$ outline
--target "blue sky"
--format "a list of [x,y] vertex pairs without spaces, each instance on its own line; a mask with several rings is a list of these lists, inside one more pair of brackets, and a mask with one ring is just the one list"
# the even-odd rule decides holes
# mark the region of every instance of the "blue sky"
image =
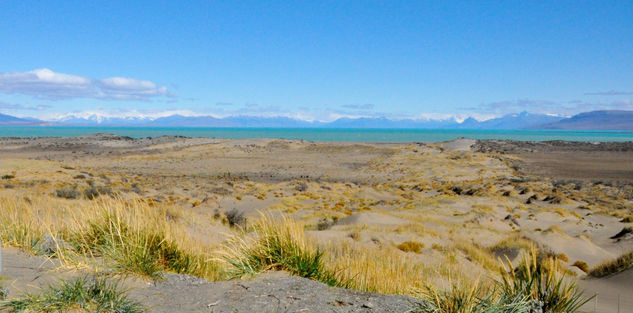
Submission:
[[521,111],[567,115],[595,109],[633,109],[633,1],[621,1],[222,1],[0,1],[0,113],[48,118],[70,114],[99,114],[115,116],[158,116],[174,113],[224,116],[231,115],[291,116],[306,119],[330,120],[342,116],[430,117],[471,116],[483,118]]

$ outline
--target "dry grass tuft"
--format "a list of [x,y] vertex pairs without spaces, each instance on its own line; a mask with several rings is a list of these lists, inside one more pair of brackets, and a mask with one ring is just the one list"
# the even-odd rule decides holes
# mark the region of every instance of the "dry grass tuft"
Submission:
[[402,243],[397,246],[398,249],[404,252],[413,252],[418,254],[421,253],[423,248],[424,248],[424,244],[419,242],[413,241],[407,241]]
[[633,268],[633,251],[629,251],[631,252],[626,253],[615,259],[607,261],[601,264],[594,267],[588,271],[589,275],[595,277],[603,277],[619,273],[629,269]]

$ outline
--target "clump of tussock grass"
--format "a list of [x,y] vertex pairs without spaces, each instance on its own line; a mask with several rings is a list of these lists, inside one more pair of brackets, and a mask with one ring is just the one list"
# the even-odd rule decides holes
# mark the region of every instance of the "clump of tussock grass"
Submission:
[[[204,264],[204,256],[185,251],[179,247],[177,243],[169,237],[165,229],[158,227],[152,227],[152,224],[142,225],[137,222],[130,220],[129,215],[123,215],[122,211],[105,209],[94,219],[89,221],[85,229],[71,238],[70,242],[74,243],[82,254],[104,256],[113,262],[113,267],[120,273],[136,274],[156,279],[161,278],[162,271],[172,271],[178,273],[189,273],[203,274],[200,270],[200,265]],[[168,224],[160,221],[153,221],[159,224]]]
[[252,235],[243,238],[237,235],[232,237],[219,255],[219,259],[228,265],[227,274],[231,277],[239,277],[256,274],[268,270],[285,270],[295,275],[324,282],[331,285],[340,285],[332,273],[326,269],[322,261],[323,253],[306,239],[303,225],[292,220],[282,215],[279,220],[269,215],[261,214],[260,218],[251,225]]
[[519,296],[523,296],[539,306],[542,312],[562,313],[573,312],[577,312],[581,306],[585,304],[590,299],[582,300],[582,291],[579,291],[575,282],[566,280],[565,272],[556,258],[544,257],[536,249],[532,249],[529,254],[525,254],[522,262],[517,267],[513,267],[511,263],[507,261],[507,267],[501,272],[502,276],[498,286],[500,293],[511,298]]
[[633,268],[633,251],[629,251],[631,252],[626,253],[615,259],[607,261],[594,267],[589,270],[588,275],[595,277],[603,277],[619,273],[629,269]]
[[404,252],[413,252],[418,254],[421,253],[423,248],[424,248],[424,244],[416,241],[407,241],[403,242],[397,246],[398,249]]
[[574,266],[586,273],[589,271],[589,268],[587,263],[583,261],[576,261],[571,265]]
[[28,294],[19,298],[10,300],[0,304],[0,308],[6,309],[16,313],[21,312],[40,312],[44,313],[67,312],[122,313],[138,313],[145,312],[145,308],[140,304],[128,298],[126,294],[127,290],[122,290],[116,282],[111,282],[103,278],[80,278],[70,281],[63,281],[59,284],[55,286],[50,286],[39,294]]
[[429,286],[425,286],[420,295],[423,297],[423,301],[416,303],[412,313],[525,313],[530,312],[530,303],[526,297],[520,295],[512,297],[504,294],[496,295],[496,290],[488,286],[480,284],[477,282],[469,285],[463,284],[453,284],[450,290],[439,290]]

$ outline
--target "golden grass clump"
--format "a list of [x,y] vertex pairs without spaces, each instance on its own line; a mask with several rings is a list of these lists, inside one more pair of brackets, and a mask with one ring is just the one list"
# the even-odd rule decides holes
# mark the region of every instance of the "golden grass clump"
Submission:
[[419,242],[413,241],[405,241],[397,246],[398,249],[404,252],[413,252],[418,254],[421,253],[422,249],[424,248],[424,244]]
[[252,275],[269,270],[284,270],[296,275],[322,281],[332,285],[338,284],[331,273],[327,271],[321,261],[323,253],[306,239],[303,225],[282,215],[277,219],[271,215],[262,214],[250,227],[251,234],[236,234],[231,237],[228,242],[218,254],[218,259],[226,265],[228,277],[241,277],[247,275]]

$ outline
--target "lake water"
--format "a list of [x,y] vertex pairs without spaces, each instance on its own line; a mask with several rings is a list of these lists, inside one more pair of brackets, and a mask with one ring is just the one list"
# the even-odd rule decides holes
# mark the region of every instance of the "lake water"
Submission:
[[154,137],[166,135],[174,135],[190,137],[204,137],[238,139],[253,138],[267,138],[300,139],[312,141],[349,141],[372,142],[429,142],[444,141],[462,137],[476,139],[506,139],[536,141],[556,140],[579,141],[633,141],[633,131],[589,131],[567,130],[486,130],[444,129],[337,129],[315,128],[200,128],[148,127],[28,127],[6,126],[0,128],[0,137],[40,137],[44,136],[63,137],[75,136],[99,133],[108,133],[137,138],[146,137]]

